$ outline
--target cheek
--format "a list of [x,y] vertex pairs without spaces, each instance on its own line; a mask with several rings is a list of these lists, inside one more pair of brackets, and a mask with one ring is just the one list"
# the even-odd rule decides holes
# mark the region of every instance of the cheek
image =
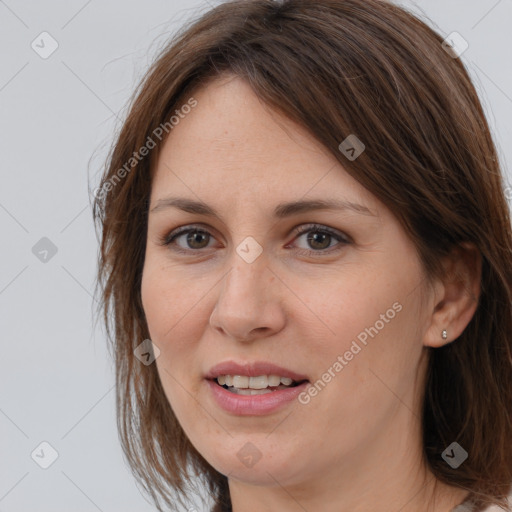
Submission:
[[[297,295],[309,298],[303,302],[308,306],[303,317],[295,320],[302,325],[304,351],[315,355],[314,360],[321,364],[315,364],[316,377],[331,382],[337,381],[340,386],[359,384],[376,378],[371,369],[392,385],[401,386],[406,380],[410,380],[415,360],[419,358],[422,347],[419,336],[418,322],[420,311],[419,295],[422,276],[416,263],[412,260],[396,262],[390,261],[365,268],[365,272],[359,272],[354,268],[337,277],[336,281],[316,281],[314,285],[297,286]],[[330,370],[337,375],[345,374],[344,382],[324,374]]]
[[[349,269],[333,278],[311,282],[297,281],[295,289],[297,296],[305,298],[304,303],[306,307],[296,320],[300,324],[305,325],[308,331],[303,341],[322,353],[329,353],[342,351],[350,349],[351,341],[367,328],[374,325],[386,311],[390,309],[401,294],[396,288],[396,281],[393,289],[390,282],[385,279],[386,272],[381,269],[370,269],[366,268],[364,273]],[[394,309],[389,315],[394,315]]]
[[200,365],[199,353],[201,349],[201,341],[207,328],[213,306],[209,297],[215,282],[207,276],[192,278],[179,269],[171,266],[153,256],[146,261],[141,284],[141,298],[151,340],[161,350],[157,363],[162,380],[166,385],[166,391],[171,391],[181,384],[194,395],[202,379],[201,372],[205,370]]
[[190,328],[195,329],[200,327],[199,314],[201,300],[205,293],[204,287],[192,280],[184,279],[177,270],[170,268],[158,262],[153,258],[146,262],[141,283],[141,298],[144,311],[152,341],[162,349],[167,350],[177,347],[189,345],[187,339],[193,339]]
[[160,354],[156,361],[157,370],[167,399],[182,428],[187,432],[194,427],[194,423],[200,420],[204,422],[205,418],[199,418],[201,410],[191,406],[199,392],[198,383],[200,382],[197,361],[198,344],[204,328],[200,322],[202,304],[200,299],[205,294],[202,288],[182,278],[173,270],[161,265],[152,265],[151,259],[144,268],[141,285],[141,296],[151,341],[160,349]]
[[[141,285],[141,296],[151,341],[159,348],[160,354],[156,361],[158,372],[166,395],[177,417],[182,421],[180,412],[183,408],[180,404],[190,400],[198,392],[199,372],[197,361],[198,344],[203,330],[200,310],[202,306],[200,290],[188,281],[178,277],[172,269],[154,265],[150,262],[144,269]],[[185,388],[190,395],[182,396]]]
[[[302,429],[306,436],[316,436],[318,428],[322,429],[324,438],[339,439],[341,444],[360,441],[377,431],[401,402],[398,397],[413,408],[413,385],[422,348],[417,337],[417,316],[419,308],[419,288],[414,289],[420,279],[413,267],[404,267],[402,273],[375,268],[358,277],[355,272],[340,278],[340,286],[324,286],[321,293],[309,294],[308,307],[316,313],[319,319],[308,311],[309,326],[303,321],[303,352],[308,355],[315,368],[315,386],[318,391],[304,397],[300,411],[303,417]],[[307,421],[309,417],[322,418],[322,426]]]

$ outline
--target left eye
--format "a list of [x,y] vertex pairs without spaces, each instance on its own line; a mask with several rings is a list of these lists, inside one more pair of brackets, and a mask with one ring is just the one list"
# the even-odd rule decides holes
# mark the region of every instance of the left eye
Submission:
[[302,226],[296,229],[296,233],[299,238],[307,234],[306,241],[311,247],[316,249],[312,251],[307,249],[299,252],[302,254],[308,254],[316,252],[332,252],[332,250],[326,251],[325,249],[331,248],[330,242],[334,240],[338,242],[338,245],[334,247],[337,250],[350,243],[349,238],[325,226],[312,225],[314,226]]
[[[295,230],[296,238],[300,238],[304,235],[308,235],[305,241],[314,249],[300,249],[298,253],[309,255],[320,252],[324,253],[332,251],[331,243],[333,239],[338,242],[335,251],[350,243],[348,237],[325,226],[315,225],[301,226]],[[197,252],[197,250],[207,248],[212,235],[207,231],[199,227],[184,227],[176,230],[170,233],[161,240],[162,245],[173,246],[172,250],[183,253],[192,252]],[[185,240],[188,247],[183,247],[176,243],[183,235],[187,235]]]

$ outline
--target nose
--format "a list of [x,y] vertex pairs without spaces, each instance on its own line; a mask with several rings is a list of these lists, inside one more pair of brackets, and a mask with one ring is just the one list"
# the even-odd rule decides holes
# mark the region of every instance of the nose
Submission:
[[249,342],[276,334],[284,327],[286,318],[282,305],[280,280],[268,266],[265,258],[261,255],[251,263],[244,261],[239,255],[235,254],[233,267],[226,273],[220,285],[217,300],[213,311],[210,317],[210,325],[223,335],[240,342]]

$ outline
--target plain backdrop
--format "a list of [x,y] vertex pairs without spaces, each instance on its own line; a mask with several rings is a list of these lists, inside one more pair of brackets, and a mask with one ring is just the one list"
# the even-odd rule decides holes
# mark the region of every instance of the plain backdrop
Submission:
[[[123,0],[82,0],[58,1],[0,0],[0,138],[1,160],[0,207],[1,258],[0,271],[0,330],[3,356],[0,361],[0,512],[44,512],[145,511],[156,510],[141,494],[123,460],[115,424],[113,373],[102,329],[93,325],[97,244],[90,207],[89,184],[95,185],[113,133],[136,83],[164,42],[186,21],[220,3],[213,0]],[[506,173],[512,161],[512,71],[510,67],[512,0],[425,0],[403,3],[445,37],[456,30],[470,45],[461,57],[469,69],[484,104]]]

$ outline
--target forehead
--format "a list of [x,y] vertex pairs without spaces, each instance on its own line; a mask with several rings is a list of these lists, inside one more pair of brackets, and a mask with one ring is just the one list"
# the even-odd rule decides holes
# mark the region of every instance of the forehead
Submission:
[[284,199],[318,196],[340,197],[377,207],[376,198],[347,173],[337,159],[303,127],[281,115],[260,100],[245,81],[237,77],[224,77],[194,91],[192,96],[198,103],[188,114],[182,116],[179,122],[171,131],[160,153],[153,182],[153,194],[161,196],[165,193],[179,194],[202,199],[206,202],[218,204],[226,200],[233,200],[235,193],[239,201],[266,203],[276,203]]

